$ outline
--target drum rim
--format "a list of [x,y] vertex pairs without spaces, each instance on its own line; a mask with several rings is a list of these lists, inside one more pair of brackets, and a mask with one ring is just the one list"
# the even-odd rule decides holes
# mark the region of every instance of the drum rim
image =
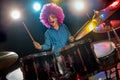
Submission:
[[113,41],[105,40],[100,40],[102,41],[97,41],[90,43],[93,44],[101,42],[111,42],[115,44]]

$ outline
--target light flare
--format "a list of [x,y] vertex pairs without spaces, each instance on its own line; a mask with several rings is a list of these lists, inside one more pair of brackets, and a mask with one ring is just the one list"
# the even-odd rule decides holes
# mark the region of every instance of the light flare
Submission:
[[13,19],[17,19],[20,18],[20,12],[17,10],[15,10],[11,12],[11,16]]

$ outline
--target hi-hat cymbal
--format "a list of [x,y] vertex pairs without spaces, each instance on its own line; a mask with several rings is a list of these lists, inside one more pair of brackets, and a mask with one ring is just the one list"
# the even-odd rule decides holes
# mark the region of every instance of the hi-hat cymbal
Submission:
[[110,26],[106,25],[106,23],[104,22],[102,23],[93,30],[93,32],[98,33],[103,33],[107,32],[112,31],[112,28],[116,30],[116,29],[120,28],[120,20],[112,20],[108,22],[112,25]]
[[2,51],[4,52],[0,52],[0,70],[3,70],[9,67],[17,61],[18,57],[18,56],[15,52],[9,51]]

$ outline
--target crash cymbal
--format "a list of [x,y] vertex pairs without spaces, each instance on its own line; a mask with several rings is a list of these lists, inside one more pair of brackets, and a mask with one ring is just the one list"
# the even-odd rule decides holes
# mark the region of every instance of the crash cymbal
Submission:
[[0,70],[3,70],[9,67],[17,61],[18,57],[18,56],[15,52],[9,51],[2,51],[4,52],[0,52]]
[[[95,28],[106,20],[113,14],[118,10],[119,10],[120,6],[119,5],[119,1],[117,0],[105,8],[99,11],[94,11],[94,16],[93,14],[92,20],[88,20],[90,21],[86,23],[77,33],[77,36],[75,33],[75,40],[78,40],[82,38],[89,33],[95,29]],[[113,5],[115,6],[117,7],[113,7]],[[98,32],[97,30],[96,32]]]
[[81,29],[77,32],[75,36],[75,40],[78,40],[82,38],[89,33],[97,26],[98,26],[98,24],[97,20],[93,19],[92,20],[85,23]]
[[[75,33],[75,40],[78,40],[84,37],[84,36],[91,32],[91,31],[93,31],[97,26],[104,22],[104,21],[107,20],[107,18],[109,18],[111,15],[114,14],[114,12],[116,12],[120,8],[120,6],[117,6],[116,8],[111,10],[111,5],[115,4],[115,3],[112,3],[110,6],[107,6],[107,7],[99,11],[94,11],[94,14],[92,18],[92,20],[89,20],[89,22],[86,23],[77,33],[77,37]],[[118,1],[116,5],[118,5],[119,3]],[[103,15],[105,15],[104,17]],[[96,32],[98,32],[97,30]],[[99,31],[100,33],[101,31]],[[93,25],[95,25],[93,26]],[[111,11],[110,10],[111,10]]]
[[108,22],[112,25],[111,26],[107,25],[108,21],[106,22],[101,23],[101,24],[94,29],[93,32],[98,33],[103,33],[112,31],[112,29],[116,29],[115,30],[120,28],[120,20],[112,20]]

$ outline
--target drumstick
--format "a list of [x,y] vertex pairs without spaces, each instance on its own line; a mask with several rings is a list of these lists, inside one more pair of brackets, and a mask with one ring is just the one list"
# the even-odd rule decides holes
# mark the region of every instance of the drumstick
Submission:
[[28,34],[33,42],[35,41],[32,36],[24,22],[23,23],[23,24]]

